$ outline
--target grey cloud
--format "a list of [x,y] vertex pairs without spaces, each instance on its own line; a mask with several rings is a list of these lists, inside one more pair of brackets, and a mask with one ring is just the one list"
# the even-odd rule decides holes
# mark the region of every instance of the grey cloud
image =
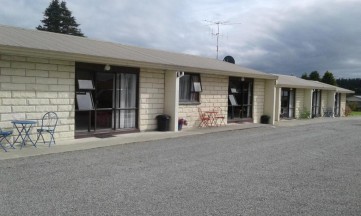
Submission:
[[[83,33],[91,38],[144,47],[198,55],[212,58],[216,57],[216,38],[211,35],[211,29],[216,32],[216,26],[208,25],[202,20],[223,21],[242,23],[238,25],[222,25],[220,30],[221,36],[219,41],[220,59],[227,55],[232,55],[238,64],[267,72],[299,75],[305,72],[316,70],[322,73],[329,70],[339,77],[360,77],[361,27],[358,23],[361,17],[361,2],[350,0],[339,1],[335,0],[310,0],[287,2],[276,0],[263,1],[251,0],[239,1],[227,0],[223,1],[215,0],[186,0],[182,1],[172,0],[141,0],[137,1],[125,0],[67,0],[67,5],[77,20]],[[34,29],[40,22],[44,10],[49,4],[50,0],[32,0],[30,5],[29,0],[0,0],[0,23],[10,25]]]
[[[332,71],[337,77],[345,77],[360,76],[361,71],[357,72],[361,63],[359,59],[361,52],[359,48],[361,44],[361,26],[357,24],[361,18],[359,11],[361,7],[361,3],[340,2],[326,5],[319,5],[319,7],[310,9],[306,11],[289,11],[288,18],[285,22],[281,24],[281,28],[268,32],[274,40],[262,38],[255,42],[258,49],[267,51],[265,54],[249,57],[247,66],[255,68],[264,71],[300,75],[305,72],[310,72],[316,70],[322,73],[328,70]],[[247,47],[242,48],[247,50]]]

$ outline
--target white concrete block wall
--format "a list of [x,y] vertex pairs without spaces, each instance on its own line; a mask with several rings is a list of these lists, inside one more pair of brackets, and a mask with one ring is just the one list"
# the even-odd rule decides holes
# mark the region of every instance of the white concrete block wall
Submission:
[[281,87],[277,87],[276,90],[276,94],[275,109],[275,121],[280,121],[281,105],[281,99],[282,89]]
[[253,93],[254,91],[253,106],[253,122],[256,123],[260,123],[260,119],[261,117],[264,113],[264,109],[265,93],[265,80],[259,79],[254,79],[254,88]]
[[157,127],[156,115],[164,114],[164,84],[165,76],[164,71],[160,70],[142,68],[140,69],[139,88],[139,129],[142,131],[155,130]]
[[321,93],[321,114],[323,114],[322,110],[326,109],[327,107],[328,109],[328,91],[324,90],[322,90]]
[[[75,82],[75,62],[48,59],[44,58],[37,58],[22,56],[0,54],[0,128],[12,129],[11,120],[17,119],[22,120],[40,120],[45,113],[52,110],[58,114],[59,120],[55,136],[57,141],[74,138],[74,116],[75,104],[74,100]],[[33,130],[34,136],[37,131]]]
[[341,93],[340,107],[341,117],[344,117],[345,116],[346,104],[346,97],[347,97],[345,93]]
[[296,89],[295,98],[296,96],[295,105],[295,118],[299,118],[302,111],[303,112],[305,108],[304,100],[305,94],[305,93],[304,89],[300,89],[298,88]]
[[204,74],[200,74],[201,77],[202,91],[200,94],[200,104],[194,105],[185,105],[179,104],[179,110],[178,114],[179,118],[185,118],[188,122],[188,126],[184,127],[198,127],[200,122],[199,120],[198,107],[202,108],[202,110],[210,110],[217,106],[221,107],[223,113],[222,113],[225,117],[225,124],[227,119],[228,99],[228,83],[229,77],[227,76],[212,75]]

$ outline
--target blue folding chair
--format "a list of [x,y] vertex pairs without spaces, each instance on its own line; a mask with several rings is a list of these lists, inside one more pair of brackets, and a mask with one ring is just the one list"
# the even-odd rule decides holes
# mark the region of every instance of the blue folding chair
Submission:
[[5,147],[2,143],[3,139],[4,140],[10,145],[10,148],[11,146],[14,150],[15,148],[8,138],[7,137],[11,136],[13,132],[11,131],[3,131],[0,127],[0,145],[6,153],[7,151]]
[[34,143],[36,144],[41,136],[44,144],[46,143],[44,138],[43,133],[49,133],[50,137],[49,146],[53,143],[55,144],[55,140],[54,136],[56,125],[57,127],[58,118],[57,114],[54,112],[48,112],[43,116],[42,120],[42,124],[40,129],[37,129],[37,133],[38,133],[36,142]]

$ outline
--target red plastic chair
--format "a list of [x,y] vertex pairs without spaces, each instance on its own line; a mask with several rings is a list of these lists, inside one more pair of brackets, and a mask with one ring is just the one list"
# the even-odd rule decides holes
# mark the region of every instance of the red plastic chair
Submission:
[[201,108],[198,108],[198,110],[200,121],[199,127],[204,127],[202,126],[208,127],[211,121],[211,119],[208,115],[203,112],[202,112]]
[[216,126],[226,125],[225,120],[224,122],[225,117],[222,113],[222,111],[221,107],[215,107],[214,110],[215,111],[217,112],[214,117]]

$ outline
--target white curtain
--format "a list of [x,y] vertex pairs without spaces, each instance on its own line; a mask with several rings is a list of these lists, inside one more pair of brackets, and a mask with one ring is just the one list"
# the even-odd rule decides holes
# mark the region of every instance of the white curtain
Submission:
[[294,117],[294,106],[295,96],[295,92],[294,90],[290,90],[290,93],[289,98],[290,96],[289,105],[289,116],[287,117],[292,118]]
[[136,82],[137,78],[135,74],[129,74],[123,73],[117,75],[117,81],[119,85],[117,85],[117,89],[119,87],[117,90],[117,108],[124,109],[133,109],[131,110],[121,110],[117,111],[117,128],[135,128],[136,126],[136,97],[137,93]]
[[179,79],[179,87],[180,85],[179,95],[180,101],[190,101],[191,99],[191,84],[190,80],[191,76],[189,75],[185,75]]
[[252,89],[252,84],[250,81],[248,84],[248,91],[247,106],[248,104],[247,109],[247,117],[251,117],[252,107],[252,93],[251,95]]

